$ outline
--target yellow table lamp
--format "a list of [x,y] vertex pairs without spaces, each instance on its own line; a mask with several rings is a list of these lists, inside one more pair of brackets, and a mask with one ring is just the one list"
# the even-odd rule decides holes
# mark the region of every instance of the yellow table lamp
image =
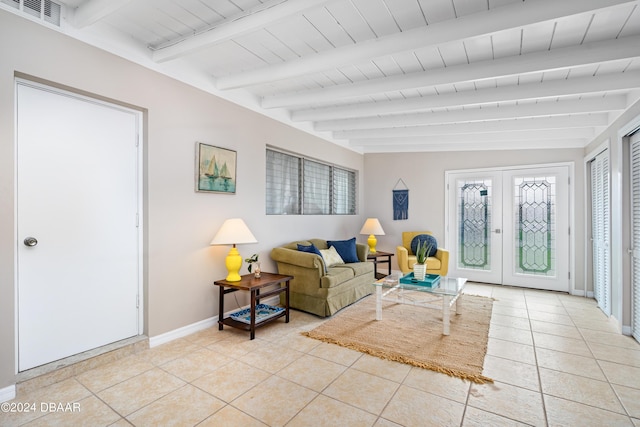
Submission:
[[228,273],[226,280],[231,282],[240,281],[241,277],[239,273],[243,260],[236,248],[236,244],[258,243],[257,241],[242,219],[239,218],[227,219],[220,228],[209,245],[233,245],[225,260],[225,263]]
[[369,236],[367,242],[369,246],[369,253],[376,253],[376,248],[377,240],[375,235],[385,235],[380,223],[377,218],[368,218],[365,222],[359,234],[368,234]]

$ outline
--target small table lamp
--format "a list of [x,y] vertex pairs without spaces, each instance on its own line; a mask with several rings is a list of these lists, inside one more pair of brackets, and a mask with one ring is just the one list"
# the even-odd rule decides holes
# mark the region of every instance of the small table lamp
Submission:
[[377,218],[368,218],[365,222],[359,234],[368,234],[369,236],[367,242],[369,246],[370,253],[376,253],[376,247],[377,240],[374,235],[385,235],[380,223]]
[[236,244],[258,243],[257,241],[242,219],[238,218],[227,219],[220,228],[209,245],[233,245],[229,253],[226,258],[225,263],[228,273],[226,280],[231,282],[240,281],[241,277],[239,271],[242,265],[242,258],[236,248]]

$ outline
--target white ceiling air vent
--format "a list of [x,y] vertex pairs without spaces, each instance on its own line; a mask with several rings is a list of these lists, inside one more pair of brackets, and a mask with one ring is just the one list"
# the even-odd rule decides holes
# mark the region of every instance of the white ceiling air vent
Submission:
[[38,19],[42,20],[59,27],[61,19],[61,5],[50,0],[0,0],[1,3],[8,5]]

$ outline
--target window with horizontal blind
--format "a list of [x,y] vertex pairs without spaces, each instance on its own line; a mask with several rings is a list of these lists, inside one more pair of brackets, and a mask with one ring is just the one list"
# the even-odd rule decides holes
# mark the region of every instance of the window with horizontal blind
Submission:
[[288,153],[267,149],[266,158],[266,214],[271,215],[355,215],[356,175],[353,171]]

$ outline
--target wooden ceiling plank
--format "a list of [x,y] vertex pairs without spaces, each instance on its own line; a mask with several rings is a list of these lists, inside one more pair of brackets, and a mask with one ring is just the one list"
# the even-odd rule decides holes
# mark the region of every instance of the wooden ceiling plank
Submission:
[[445,112],[401,114],[379,117],[373,117],[320,121],[314,122],[314,129],[318,131],[331,131],[385,127],[468,122],[490,120],[511,119],[522,117],[564,115],[606,112],[614,110],[624,110],[627,106],[627,99],[625,95],[618,95],[599,99],[595,99],[572,101],[564,101],[541,103],[529,105],[520,105],[511,107],[489,108],[470,110],[458,110]]
[[331,49],[337,47],[352,45],[355,43],[350,34],[343,29],[336,21],[327,8],[323,7],[308,11],[304,15],[305,17],[312,25],[319,34],[329,42]]
[[93,24],[132,2],[134,0],[88,0],[77,8],[75,10],[72,20],[74,27],[79,28],[83,28]]
[[385,128],[346,130],[333,132],[333,137],[337,139],[367,138],[380,137],[407,136],[428,136],[448,134],[464,134],[487,133],[538,130],[571,129],[575,128],[604,127],[608,125],[608,115],[604,113],[596,113],[594,114],[585,114],[562,116],[523,118],[504,120],[498,120],[445,124],[425,125]]
[[402,30],[403,31],[426,25],[426,23],[422,15],[419,4],[417,0],[384,0],[388,8]]
[[512,142],[512,141],[488,143],[477,143],[470,139],[467,139],[458,143],[441,143],[436,140],[424,140],[418,145],[394,143],[391,141],[385,145],[358,146],[354,144],[348,144],[353,148],[359,148],[362,153],[395,153],[408,152],[406,153],[425,152],[485,151],[494,150],[520,150],[533,149],[537,150],[544,149],[573,148],[583,148],[588,144],[588,140],[581,139],[561,140],[557,139],[549,140],[539,140]]
[[384,0],[352,0],[354,5],[370,27],[377,37],[381,37],[397,33],[402,30],[397,27],[398,26],[393,16],[389,12],[383,1]]
[[356,42],[361,42],[375,37],[375,35],[367,23],[351,2],[347,1],[348,2],[332,2],[327,4],[326,7],[331,14],[345,29]]
[[157,62],[163,62],[192,53],[204,48],[260,29],[266,24],[270,24],[285,18],[295,15],[324,4],[327,0],[298,0],[294,2],[278,0],[269,0],[252,9],[241,12],[211,27],[207,30],[187,38],[176,40],[173,44],[160,47],[153,53],[153,60]]
[[377,137],[365,138],[349,138],[350,143],[354,143],[357,145],[374,145],[387,144],[391,140],[400,143],[420,144],[426,138],[431,138],[439,140],[441,142],[454,142],[467,140],[471,139],[476,142],[520,141],[547,139],[570,139],[575,138],[588,140],[595,136],[595,129],[591,127],[580,128],[533,130],[506,132],[491,132],[467,134],[450,133],[446,134],[405,136],[400,134],[390,136],[386,135]]
[[[595,12],[593,20],[584,39],[584,43],[617,37],[621,30],[623,30],[622,25],[626,22],[626,26],[634,26],[633,21],[625,22],[629,16],[637,5],[624,5],[618,8],[614,8],[606,10]],[[640,29],[640,26],[636,26],[635,31],[636,35]],[[636,21],[636,25],[640,23]]]
[[553,0],[530,0],[466,16],[450,21],[435,23],[431,25],[393,34],[368,41],[345,46],[273,66],[256,69],[217,80],[216,85],[219,89],[232,89],[266,83],[273,80],[284,79],[354,63],[363,62],[370,59],[419,48],[429,45],[440,45],[451,41],[482,36],[505,30],[587,11],[598,8],[615,6],[632,0],[564,0],[560,2]]
[[439,22],[455,19],[456,18],[453,6],[451,0],[418,0],[421,9],[429,25]]
[[565,68],[628,58],[634,58],[640,55],[637,47],[640,43],[640,35],[626,38],[540,52],[495,60],[455,66],[433,71],[396,76],[355,83],[348,85],[328,87],[324,91],[285,94],[262,99],[263,108],[271,108],[300,105],[304,105],[306,99],[310,97],[318,104],[342,97],[348,97],[379,92],[387,92],[411,88],[431,86],[442,84],[476,80]]

